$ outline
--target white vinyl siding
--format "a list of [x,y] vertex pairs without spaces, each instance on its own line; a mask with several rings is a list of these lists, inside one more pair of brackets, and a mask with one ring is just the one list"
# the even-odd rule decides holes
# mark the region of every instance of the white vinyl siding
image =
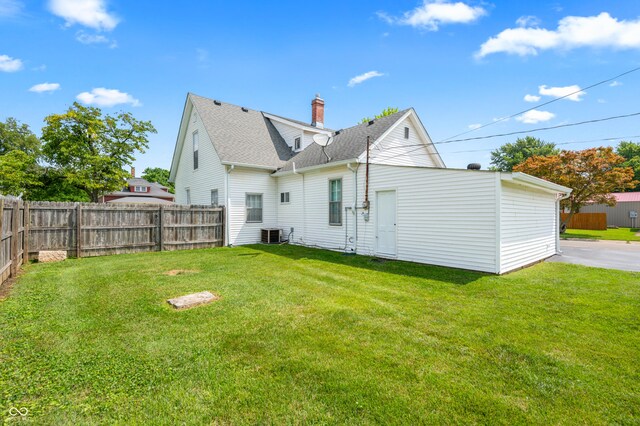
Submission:
[[[229,243],[233,245],[254,244],[260,242],[261,238],[260,232],[261,228],[271,228],[277,226],[277,216],[278,196],[276,179],[270,175],[270,171],[236,167],[228,174],[230,199],[227,212],[229,227]],[[262,222],[247,222],[246,194],[262,194]]]
[[558,228],[556,222],[556,205],[555,194],[544,192],[507,182],[503,182],[501,190],[500,216],[501,262],[500,272],[503,273],[532,263],[556,254],[556,235]]
[[295,150],[295,142],[296,138],[301,138],[303,132],[300,128],[293,127],[275,120],[271,120],[271,121],[276,129],[280,134],[289,147],[293,150]]
[[[380,142],[372,147],[370,151],[370,163],[379,164],[416,166],[427,167],[438,167],[437,158],[437,154],[434,154],[435,150],[429,150],[418,135],[416,128],[411,118],[407,117],[396,125],[396,127]],[[405,138],[405,128],[409,129],[408,133],[408,138]]]
[[[475,172],[463,170],[429,169],[417,167],[403,167],[379,165],[371,165],[369,196],[370,203],[369,222],[365,221],[362,215],[358,215],[358,254],[376,255],[376,191],[395,190],[397,199],[397,259],[415,262],[491,272],[496,272],[496,183],[495,174],[490,172]],[[359,205],[364,198],[365,181],[364,164],[358,169],[358,185]]]
[[[175,177],[176,199],[176,204],[187,204],[185,188],[190,188],[191,201],[195,204],[204,205],[210,204],[211,198],[210,188],[218,188],[219,205],[224,205],[226,200],[225,187],[225,171],[203,125],[203,121],[199,119],[194,122],[192,119],[187,119],[189,123],[183,137],[187,138],[182,145],[182,150],[179,156],[179,161]],[[199,170],[194,171],[193,165],[192,136],[196,130],[199,136],[198,152],[199,160]]]
[[[303,203],[304,195],[302,190],[303,184],[303,175],[290,175],[276,178],[279,193],[286,192],[290,194],[289,203],[278,203],[278,208],[277,213],[278,223],[277,227],[283,229],[283,235],[290,238],[290,242],[301,244],[304,236],[304,208]],[[294,229],[293,233],[289,236],[292,227]]]

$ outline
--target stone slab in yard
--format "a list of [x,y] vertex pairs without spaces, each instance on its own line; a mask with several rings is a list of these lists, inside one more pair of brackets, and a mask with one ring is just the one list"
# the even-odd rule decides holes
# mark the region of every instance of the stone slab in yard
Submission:
[[185,309],[190,308],[211,302],[219,299],[219,297],[215,295],[208,291],[204,291],[202,292],[196,293],[183,296],[176,298],[170,299],[169,298],[167,302],[176,309]]
[[58,262],[67,259],[67,251],[39,251],[38,256],[38,262],[45,263],[54,262]]

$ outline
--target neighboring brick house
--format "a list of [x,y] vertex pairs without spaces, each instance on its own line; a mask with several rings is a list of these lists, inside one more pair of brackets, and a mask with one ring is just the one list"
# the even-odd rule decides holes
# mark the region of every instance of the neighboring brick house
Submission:
[[174,195],[168,192],[168,188],[158,183],[151,183],[144,179],[135,177],[135,169],[132,168],[132,177],[127,180],[127,186],[120,191],[118,191],[104,195],[100,201],[106,203],[137,203],[160,204],[173,204],[175,199]]

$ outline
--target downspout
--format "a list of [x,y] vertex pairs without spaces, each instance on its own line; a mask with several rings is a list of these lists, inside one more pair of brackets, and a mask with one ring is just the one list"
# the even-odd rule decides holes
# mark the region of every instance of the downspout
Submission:
[[369,208],[369,170],[370,148],[370,136],[367,136],[367,143],[366,160],[365,183],[365,192],[363,205],[363,209],[368,210]]
[[562,192],[556,195],[556,223],[557,227],[556,232],[556,254],[561,254],[562,252],[560,249],[560,236],[561,222],[560,205],[560,201],[569,198],[570,194],[571,193],[567,193],[561,196]]
[[354,187],[353,205],[352,212],[354,215],[354,251],[353,249],[354,254],[357,253],[358,245],[358,225],[357,204],[358,200],[357,195],[358,182],[357,177],[358,164],[356,162],[356,167],[354,168],[349,164],[347,164],[347,168],[353,173]]
[[229,176],[231,172],[235,167],[235,165],[231,165],[226,167],[225,182],[226,207],[225,222],[225,230],[227,246],[231,246],[230,237],[230,216],[231,200],[229,188],[230,187],[229,182]]

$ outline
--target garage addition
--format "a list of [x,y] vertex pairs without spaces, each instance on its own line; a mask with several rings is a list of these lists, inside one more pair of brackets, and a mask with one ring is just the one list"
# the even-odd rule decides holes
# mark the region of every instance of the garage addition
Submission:
[[[189,94],[185,105],[171,170],[171,178],[176,184],[176,202],[181,203],[208,204],[213,190],[218,195],[217,202],[227,207],[227,242],[233,246],[261,242],[261,229],[280,229],[282,238],[290,243],[381,257],[502,274],[555,255],[559,249],[559,200],[572,190],[525,174],[446,168],[416,112],[411,108],[345,129],[334,130],[324,127],[324,102],[318,95],[312,102],[312,122],[306,123]],[[195,155],[194,136],[198,138],[198,164],[194,162]]]

